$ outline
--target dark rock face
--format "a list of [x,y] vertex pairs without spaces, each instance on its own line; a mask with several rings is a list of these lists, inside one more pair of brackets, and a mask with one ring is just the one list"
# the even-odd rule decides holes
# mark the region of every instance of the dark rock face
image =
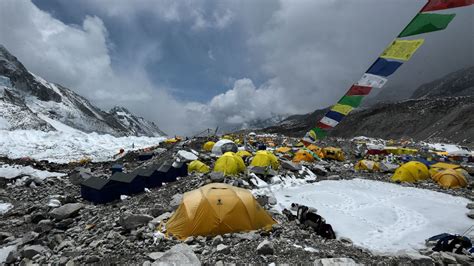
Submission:
[[[118,107],[112,109],[110,113],[103,111],[91,104],[88,100],[69,89],[58,84],[50,83],[29,72],[17,58],[8,52],[6,48],[0,45],[0,80],[5,89],[0,94],[0,107],[5,110],[0,115],[12,124],[11,129],[32,129],[48,131],[56,130],[40,116],[42,115],[84,132],[94,132],[119,136],[133,135],[138,136],[161,136],[165,135],[155,124],[132,114],[124,108]],[[123,117],[118,116],[119,112]]]

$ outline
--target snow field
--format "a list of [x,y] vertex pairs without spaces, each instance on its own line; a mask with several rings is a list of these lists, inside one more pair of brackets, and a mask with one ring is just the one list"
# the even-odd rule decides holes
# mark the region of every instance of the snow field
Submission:
[[354,180],[324,181],[310,184],[300,185],[290,183],[272,188],[260,189],[257,193],[265,191],[274,195],[278,203],[276,207],[280,211],[284,208],[288,209],[293,202],[306,205],[318,209],[318,213],[325,218],[327,222],[331,224],[338,237],[348,237],[357,245],[379,253],[393,254],[399,251],[405,251],[423,248],[425,239],[444,232],[455,234],[461,234],[474,223],[466,216],[468,199],[428,190],[401,186],[394,184],[369,180],[353,179]]

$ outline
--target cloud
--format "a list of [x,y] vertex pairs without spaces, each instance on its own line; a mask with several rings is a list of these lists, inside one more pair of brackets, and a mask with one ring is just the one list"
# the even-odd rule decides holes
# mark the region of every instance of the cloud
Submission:
[[[382,50],[399,32],[423,4],[418,1],[381,1],[375,0],[357,1],[335,0],[325,1],[293,0],[269,1],[218,1],[86,0],[65,4],[61,1],[49,1],[54,5],[63,7],[49,13],[40,9],[29,1],[2,0],[0,4],[0,41],[32,71],[51,81],[65,84],[104,109],[119,104],[148,119],[152,120],[169,133],[191,134],[209,127],[235,125],[280,114],[304,113],[333,104],[362,74]],[[388,84],[399,90],[416,86],[473,63],[472,12],[467,9],[456,9],[457,16],[446,31],[424,35],[426,42],[413,58],[391,77]],[[45,2],[38,1],[39,6]]]

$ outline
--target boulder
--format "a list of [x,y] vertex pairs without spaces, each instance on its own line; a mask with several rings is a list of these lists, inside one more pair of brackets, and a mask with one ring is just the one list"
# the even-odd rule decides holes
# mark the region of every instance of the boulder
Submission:
[[148,224],[153,218],[152,216],[144,214],[132,214],[128,213],[123,215],[122,215],[119,220],[119,224],[124,228],[128,230],[136,229],[137,227]]
[[319,259],[316,259],[313,264],[313,265],[320,266],[340,266],[355,265],[359,265],[353,259],[349,258],[323,258]]
[[39,254],[43,254],[47,252],[47,249],[44,247],[40,245],[32,245],[30,246],[25,246],[21,252],[22,257],[26,258],[31,259],[35,256]]
[[327,171],[323,166],[317,165],[312,165],[310,169],[312,172],[319,176],[326,176],[328,172]]
[[215,236],[212,240],[212,245],[215,246],[216,246],[222,243],[223,241],[223,237],[220,235]]
[[193,251],[188,245],[184,244],[177,244],[157,258],[154,265],[199,265],[201,264],[198,258]]
[[218,244],[220,245],[217,245],[216,250],[218,253],[226,254],[229,254],[230,252],[230,247],[226,245],[222,244]]
[[225,178],[224,173],[220,172],[211,172],[209,175],[210,179],[212,182],[216,182],[218,183],[223,182]]
[[468,203],[466,206],[466,208],[470,209],[474,209],[474,203]]
[[171,208],[175,209],[176,208],[180,205],[183,197],[183,194],[179,193],[178,193],[174,195],[173,195],[169,204]]
[[421,254],[415,251],[407,251],[405,252],[401,252],[397,253],[397,256],[401,258],[406,258],[411,260],[412,261],[417,262],[421,264],[429,264],[433,263],[433,261],[431,257],[424,255]]
[[249,240],[251,241],[258,240],[261,236],[252,231],[253,232],[239,233],[234,234],[235,237],[245,240]]
[[292,171],[298,171],[302,170],[302,166],[300,165],[287,160],[280,160],[280,164],[284,170],[285,169]]
[[447,264],[456,264],[457,262],[456,258],[455,257],[451,255],[446,252],[440,252],[440,257],[442,261],[443,262]]
[[154,261],[162,257],[164,253],[165,252],[153,252],[146,255],[150,258],[150,259]]
[[267,240],[263,240],[257,247],[257,254],[264,255],[270,255],[274,254],[274,248],[273,243]]
[[69,203],[55,209],[50,212],[50,214],[54,219],[58,220],[62,220],[77,215],[80,209],[81,210],[84,206],[84,204],[80,203]]
[[[5,260],[6,265],[7,264],[11,264],[15,263],[18,259],[18,253],[16,249],[13,249],[12,251],[11,249],[7,256]],[[0,262],[1,264],[1,260]]]

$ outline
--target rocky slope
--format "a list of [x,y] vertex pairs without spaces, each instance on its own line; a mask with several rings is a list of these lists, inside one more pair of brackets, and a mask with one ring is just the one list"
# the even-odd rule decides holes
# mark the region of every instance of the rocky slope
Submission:
[[[414,93],[411,100],[401,101],[393,103],[379,103],[372,106],[355,110],[349,115],[331,132],[331,136],[342,137],[351,137],[361,135],[384,138],[398,138],[409,137],[420,140],[431,138],[442,138],[458,142],[473,143],[474,139],[474,66],[452,73],[441,79],[420,86]],[[281,133],[296,136],[302,136],[326,113],[327,109],[321,109],[309,114],[291,116],[277,125],[265,129],[266,132]]]
[[125,109],[120,107],[112,109],[110,113],[103,111],[91,104],[88,100],[69,89],[58,84],[50,83],[40,77],[30,73],[18,59],[8,52],[6,48],[0,45],[0,129],[12,130],[19,129],[32,129],[48,131],[53,130],[79,130],[85,132],[94,132],[119,136],[129,135],[144,136],[161,136],[165,134],[154,124],[132,114]]

